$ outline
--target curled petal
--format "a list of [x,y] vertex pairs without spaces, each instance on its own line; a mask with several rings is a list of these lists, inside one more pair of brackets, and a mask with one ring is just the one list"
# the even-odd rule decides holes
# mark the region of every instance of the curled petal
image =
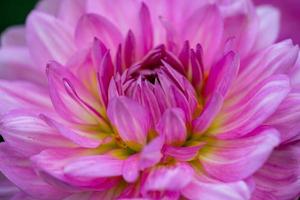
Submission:
[[110,101],[108,107],[107,112],[108,116],[112,123],[116,128],[121,137],[131,148],[135,149],[139,149],[146,144],[146,141],[149,128],[149,115],[146,109],[142,106],[136,102],[126,97],[116,97]]

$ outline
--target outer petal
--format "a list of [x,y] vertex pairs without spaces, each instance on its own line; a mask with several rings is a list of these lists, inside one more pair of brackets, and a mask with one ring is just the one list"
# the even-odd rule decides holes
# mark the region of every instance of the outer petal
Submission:
[[45,85],[45,79],[44,70],[38,66],[34,65],[30,56],[28,49],[24,47],[15,46],[11,46],[9,47],[1,48],[0,51],[0,77],[1,79],[12,80],[24,80],[36,83],[43,85]]
[[274,127],[280,131],[281,135],[282,142],[284,142],[298,138],[299,140],[300,120],[300,94],[292,92],[287,97],[280,105],[276,111],[264,124]]
[[263,198],[268,197],[268,199],[280,199],[285,200],[296,199],[300,194],[300,159],[299,155],[300,151],[300,145],[299,141],[297,142],[291,143],[284,145],[282,145],[275,149],[268,161],[265,164],[254,176],[255,184],[256,182],[256,188],[253,194],[253,200],[259,200]]
[[214,200],[218,199],[219,200],[246,200],[250,199],[251,193],[251,191],[245,182],[241,181],[229,183],[225,183],[215,180],[202,176],[204,177],[193,178],[195,179],[183,189],[181,193],[185,197],[189,199],[197,199]]
[[199,158],[204,167],[206,172],[217,179],[227,182],[238,181],[246,178],[253,174],[257,170],[261,167],[268,158],[272,151],[279,143],[279,133],[274,129],[265,128],[261,128],[251,133],[251,136],[246,137],[234,140],[227,140],[217,141],[210,146],[212,147],[207,147],[208,149],[203,148],[204,152],[200,154]]
[[54,17],[44,13],[33,11],[30,15],[27,20],[26,32],[27,40],[28,44],[30,44],[29,49],[33,59],[41,68],[45,67],[47,62],[50,60],[55,60],[61,63],[66,63],[67,59],[71,56],[75,49],[72,39],[71,32],[66,25]]
[[104,17],[96,14],[85,14],[87,15],[82,16],[78,22],[75,32],[75,40],[76,42],[79,47],[85,47],[90,46],[93,41],[95,37],[99,39],[104,42],[106,46],[110,49],[116,49],[118,44],[122,41],[122,36],[118,29],[108,20]]
[[165,140],[166,144],[173,145],[180,145],[185,141],[187,134],[186,126],[185,121],[185,117],[184,112],[180,109],[176,108],[172,108],[165,111],[163,115],[157,125],[156,129],[161,136],[165,138]]
[[4,175],[0,173],[0,198],[4,200],[8,200],[12,198],[11,197],[18,193],[20,191],[13,183],[8,180],[7,179]]
[[[261,6],[257,8],[257,12],[259,19],[259,27],[258,36],[255,43],[254,48],[258,49],[266,47],[269,45],[273,44],[276,40],[278,36],[280,27],[280,11],[274,7],[270,6]],[[265,34],[267,30],[268,34]]]
[[[228,96],[233,98],[233,99],[237,98],[238,99],[242,97],[254,87],[258,83],[276,74],[284,74],[288,72],[292,69],[297,59],[299,51],[299,47],[292,44],[291,40],[286,40],[268,47],[260,51],[248,60],[247,60],[243,66],[240,70],[239,75],[234,83],[231,91]],[[251,74],[251,76],[248,75]]]
[[60,4],[58,12],[58,17],[70,25],[70,26],[75,28],[78,21],[80,17],[84,14],[85,10],[85,6],[86,2],[85,0],[62,0],[62,2]]
[[[182,37],[183,41],[187,40],[191,40],[191,45],[194,46],[198,43],[202,44],[203,50],[207,54],[204,54],[204,60],[203,58],[205,68],[210,68],[214,60],[221,44],[223,33],[223,20],[220,11],[216,5],[208,5],[202,7],[194,12],[186,21],[184,24],[185,25],[182,29]],[[207,32],[215,33],[213,34],[207,34]],[[214,46],[214,48],[210,47]]]
[[[36,110],[41,109],[45,112],[50,111],[51,109],[51,102],[49,101],[47,91],[43,88],[27,82],[17,81],[13,82],[7,81],[2,81],[4,80],[0,81],[0,96],[1,104],[6,106],[1,106],[0,109],[0,113],[2,114],[7,112],[13,109],[34,109]],[[25,96],[24,91],[26,91],[26,95]]]
[[136,149],[140,149],[146,142],[149,126],[149,115],[146,109],[142,106],[136,102],[126,97],[117,97],[112,100],[109,103],[107,111],[108,116],[120,135],[120,136],[131,148]]
[[288,77],[284,75],[276,75],[260,83],[254,88],[238,102],[232,105],[225,105],[222,110],[216,121],[220,120],[219,128],[211,131],[212,134],[217,134],[217,137],[222,138],[232,138],[239,137],[245,135],[253,130],[258,126],[264,122],[269,116],[271,116],[280,104],[286,97],[290,90],[290,85]]
[[18,152],[22,155],[29,156],[39,153],[45,148],[66,147],[70,147],[74,146],[72,143],[56,133],[56,131],[50,127],[37,116],[24,111],[14,111],[3,116],[0,121],[0,133],[4,138],[6,143],[13,147]]
[[37,199],[48,200],[58,200],[67,195],[60,190],[52,186],[45,182],[34,172],[30,162],[25,158],[19,155],[14,151],[7,144],[1,143],[0,146],[0,159],[1,157],[0,169],[3,174],[19,188],[24,191],[28,194]]
[[26,46],[25,32],[25,28],[22,26],[15,26],[9,28],[2,33],[1,38],[1,46],[2,48],[8,46]]

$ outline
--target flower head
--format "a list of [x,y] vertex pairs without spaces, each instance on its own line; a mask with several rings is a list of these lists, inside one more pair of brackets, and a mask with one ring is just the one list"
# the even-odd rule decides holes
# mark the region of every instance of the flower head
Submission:
[[[42,199],[88,199],[217,199],[232,200],[265,199],[291,199],[300,194],[299,134],[300,106],[299,77],[299,49],[289,40],[275,43],[279,27],[278,11],[272,7],[255,7],[251,1],[229,0],[193,1],[85,0],[69,0],[57,1],[43,0],[28,17],[25,28],[21,27],[12,28],[3,34],[0,55],[1,70],[0,77],[1,107],[0,132],[6,142],[0,144],[0,172],[12,182],[3,181],[4,193],[0,188],[0,198],[13,194],[15,198]],[[267,18],[261,13],[270,14]]]

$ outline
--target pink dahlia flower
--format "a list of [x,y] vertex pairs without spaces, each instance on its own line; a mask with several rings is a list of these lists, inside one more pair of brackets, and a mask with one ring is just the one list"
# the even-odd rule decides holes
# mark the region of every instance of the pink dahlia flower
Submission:
[[83,200],[141,199],[240,200],[291,200],[300,195],[300,59],[298,46],[294,46],[291,39],[275,43],[279,30],[279,11],[272,7],[255,7],[249,0],[201,0],[189,1],[147,0],[143,2],[138,0],[43,0],[30,14],[24,27],[14,27],[3,33],[0,54],[0,95],[1,106],[0,130],[5,142],[0,144],[0,181],[0,199]]

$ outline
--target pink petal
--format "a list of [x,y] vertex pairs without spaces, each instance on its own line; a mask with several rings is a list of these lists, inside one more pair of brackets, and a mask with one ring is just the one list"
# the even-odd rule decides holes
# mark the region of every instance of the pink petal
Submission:
[[3,49],[3,47],[12,46],[26,46],[25,32],[25,28],[22,26],[16,26],[6,29],[1,35],[1,45]]
[[49,200],[59,198],[63,198],[67,195],[65,193],[47,183],[40,178],[33,169],[31,164],[27,158],[21,156],[11,149],[11,147],[4,143],[0,143],[0,159],[1,157],[0,169],[3,174],[19,188],[34,198],[38,199],[42,199]]
[[[250,54],[252,50],[256,40],[258,31],[258,20],[255,14],[255,9],[251,1],[236,1],[236,3],[231,5],[233,10],[227,10],[226,17],[224,20],[224,33],[223,37],[225,41],[229,38],[236,38],[233,46],[234,51],[239,53],[241,59],[245,58],[246,56]],[[240,4],[240,8],[236,9],[236,4]]]
[[253,174],[257,170],[261,167],[268,158],[272,152],[273,148],[277,146],[280,140],[278,131],[274,129],[260,128],[251,133],[251,136],[233,140],[222,140],[216,141],[210,150],[208,154],[200,154],[199,158],[206,172],[217,179],[227,182],[238,181],[246,178]]
[[[288,40],[281,42],[268,47],[258,53],[241,67],[239,75],[234,84],[228,96],[230,97],[239,99],[239,98],[244,96],[250,90],[259,83],[269,77],[275,74],[280,74],[287,73],[294,65],[297,59],[299,51],[299,47],[292,44],[291,40]],[[251,74],[251,76],[248,75]]]
[[224,97],[219,93],[217,91],[214,95],[213,93],[212,95],[205,105],[205,106],[200,116],[193,120],[193,127],[195,135],[200,135],[207,130],[217,115],[221,109],[224,101]]
[[55,60],[61,63],[65,64],[69,57],[71,56],[75,49],[72,39],[71,30],[70,32],[69,27],[64,24],[56,18],[47,14],[35,11],[29,15],[27,20],[26,29],[27,42],[30,44],[29,49],[33,59],[36,63],[38,65],[43,68],[49,60]]
[[[35,109],[33,110],[41,109],[46,112],[52,110],[51,106],[51,102],[49,101],[47,92],[45,88],[37,86],[37,85],[31,83],[19,81],[12,82],[10,81],[2,81],[4,80],[0,81],[0,94],[1,92],[0,98],[3,105],[5,105],[6,106],[1,106],[0,111],[1,114],[5,113],[13,109]],[[26,94],[24,94],[24,91],[26,91]]]
[[104,17],[96,14],[86,14],[82,16],[78,22],[75,32],[75,40],[78,47],[85,47],[90,46],[94,39],[95,38],[97,38],[104,42],[106,46],[110,49],[116,49],[118,44],[122,41],[122,36],[117,27],[115,26],[109,21]]
[[270,157],[266,163],[260,169],[254,176],[256,186],[253,195],[253,200],[258,200],[265,196],[271,199],[294,199],[299,196],[300,186],[300,164],[299,166],[300,160],[299,154],[300,152],[300,148],[299,142],[282,145],[275,149]]
[[239,66],[239,59],[237,55],[233,52],[231,51],[221,58],[219,62],[212,67],[209,73],[208,79],[206,83],[205,92],[205,96],[209,96],[215,92],[219,92],[221,95],[225,97],[232,84],[236,78],[238,72]]
[[71,179],[81,181],[87,181],[99,178],[110,177],[118,176],[122,175],[122,168],[124,161],[109,155],[97,155],[93,156],[87,156],[78,158],[74,160],[70,163],[65,166],[64,169],[64,175]]
[[25,111],[13,111],[1,117],[0,124],[1,129],[0,133],[4,138],[6,143],[14,147],[15,151],[19,152],[21,155],[30,156],[37,153],[41,152],[44,148],[66,147],[70,147],[74,146],[73,144],[56,133],[56,131],[50,127],[36,116]]
[[172,108],[165,111],[161,118],[156,127],[156,129],[159,135],[165,138],[165,140],[166,144],[171,145],[181,145],[185,141],[187,134],[185,118],[184,112],[180,109],[176,108]]
[[144,193],[148,193],[157,191],[160,192],[167,191],[171,191],[175,192],[179,191],[186,186],[192,181],[194,175],[194,171],[192,167],[187,164],[181,163],[179,163],[173,166],[163,166],[152,169],[148,176],[147,177],[142,189],[143,194]]
[[[259,19],[259,27],[258,36],[255,43],[254,48],[256,49],[260,49],[268,46],[274,43],[276,40],[279,34],[280,26],[280,11],[274,7],[270,6],[261,6],[257,8],[257,12]],[[267,30],[268,34],[265,34]]]
[[165,147],[164,151],[164,155],[170,156],[175,158],[176,160],[181,161],[190,161],[194,159],[198,154],[200,149],[206,144],[203,143],[201,143],[194,146],[175,147],[169,146]]
[[149,115],[146,109],[142,106],[136,102],[126,97],[116,97],[110,101],[108,107],[107,112],[108,116],[112,123],[116,128],[121,138],[132,148],[141,148],[144,144],[145,146],[149,127]]
[[275,113],[267,119],[265,123],[264,124],[271,126],[277,129],[278,129],[281,134],[282,143],[283,142],[287,142],[285,141],[296,139],[299,134],[300,126],[299,122],[300,120],[300,94],[292,92],[287,97],[279,106]]
[[203,176],[202,177],[194,178],[195,179],[183,189],[181,193],[185,197],[189,199],[197,199],[214,200],[218,199],[219,200],[246,200],[250,199],[251,195],[251,192],[246,183],[242,181],[235,182],[229,183],[225,183]]
[[59,18],[70,25],[72,27],[76,27],[76,25],[80,17],[84,14],[85,10],[85,4],[86,4],[85,0],[63,0],[60,4],[58,12],[58,18]]
[[[190,15],[186,21],[184,22],[184,26],[181,30],[182,34],[181,38],[185,41],[185,40],[189,40],[191,42],[191,46],[195,46],[198,43],[202,44],[203,50],[207,54],[204,54],[204,67],[209,68],[212,64],[215,58],[221,42],[223,34],[223,20],[220,11],[216,5],[207,5],[198,9]],[[207,32],[211,32],[215,34],[207,34]],[[213,46],[216,48],[211,48]]]
[[67,127],[60,123],[45,115],[40,115],[40,118],[44,120],[49,126],[53,128],[57,131],[64,137],[67,139],[68,139],[81,147],[88,148],[94,148],[98,147],[101,143],[101,140],[97,138],[91,136],[93,135],[77,130],[72,130],[71,128]]
[[223,108],[222,113],[218,116],[221,121],[220,127],[215,130],[211,131],[212,134],[216,134],[218,138],[234,138],[239,137],[245,135],[255,129],[259,125],[265,121],[269,116],[271,116],[288,94],[290,90],[290,85],[288,77],[284,75],[275,75],[260,83],[254,88],[239,102],[233,105],[227,105]]
[[12,80],[25,80],[30,82],[37,83],[43,85],[45,85],[45,77],[43,68],[39,68],[39,66],[35,66],[33,63],[29,53],[28,49],[24,47],[14,46],[9,46],[11,47],[1,48],[0,51],[0,77],[1,79]]
[[161,159],[163,155],[162,156],[162,151],[161,153],[164,143],[164,139],[161,137],[155,137],[150,143],[144,147],[140,155],[140,163],[139,165],[141,170],[143,170],[149,167],[153,166],[158,163]]
[[143,47],[142,49],[144,54],[146,54],[153,46],[153,29],[152,25],[150,12],[148,6],[143,2],[142,1],[141,6],[139,13],[140,25],[139,27],[141,28],[140,32],[141,34]]
[[40,11],[38,12],[43,12],[51,15],[56,16],[59,10],[61,0],[42,0],[37,3],[36,10]]
[[[104,105],[107,106],[108,102],[108,90],[111,79],[115,73],[114,66],[112,62],[111,56],[109,51],[106,51],[101,60],[101,64],[100,62],[97,66],[97,77],[100,90],[100,92],[102,99]],[[96,57],[98,58],[101,56],[99,55]]]
[[52,103],[58,113],[65,119],[71,122],[76,123],[97,123],[97,118],[102,119],[102,117],[99,111],[100,109],[99,104],[96,99],[92,96],[82,83],[82,82],[75,77],[68,69],[55,62],[51,62],[47,67],[47,73],[49,85],[49,91]]
[[137,179],[139,175],[139,156],[137,155],[132,155],[124,161],[122,169],[122,173],[124,178],[127,182],[135,182]]

